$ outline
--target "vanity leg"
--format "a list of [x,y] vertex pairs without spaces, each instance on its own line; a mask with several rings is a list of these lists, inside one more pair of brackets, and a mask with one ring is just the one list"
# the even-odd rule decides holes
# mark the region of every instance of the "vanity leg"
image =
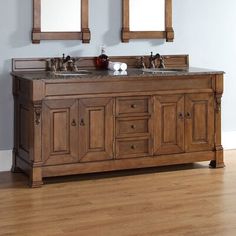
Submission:
[[40,167],[33,167],[31,171],[29,183],[29,186],[33,188],[37,188],[42,186],[43,185],[42,176],[42,168]]
[[215,155],[216,159],[211,161],[209,165],[211,168],[224,168],[225,166],[223,158],[223,148],[221,147],[220,146],[219,150],[216,150]]

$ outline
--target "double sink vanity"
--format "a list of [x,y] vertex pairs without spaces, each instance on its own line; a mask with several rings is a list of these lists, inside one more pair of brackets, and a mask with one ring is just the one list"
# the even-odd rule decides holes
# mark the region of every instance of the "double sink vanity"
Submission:
[[[14,131],[13,172],[24,171],[29,177],[31,187],[38,187],[42,185],[44,177],[58,176],[126,169],[149,167],[206,161],[210,161],[210,167],[223,167],[223,149],[221,143],[221,98],[223,91],[223,72],[194,68],[189,68],[188,55],[171,55],[163,57],[165,64],[165,68],[140,68],[140,57],[133,56],[111,57],[110,60],[124,62],[129,66],[126,74],[105,70],[96,70],[95,63],[95,58],[83,57],[77,62],[78,70],[69,72],[49,72],[48,60],[44,58],[26,59],[13,59],[13,65],[14,125]],[[143,56],[142,60],[147,63],[148,57]]]

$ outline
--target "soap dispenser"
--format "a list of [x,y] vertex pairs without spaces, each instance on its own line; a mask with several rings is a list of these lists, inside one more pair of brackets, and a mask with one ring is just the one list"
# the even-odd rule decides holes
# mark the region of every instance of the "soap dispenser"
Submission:
[[108,69],[109,59],[110,58],[106,55],[104,46],[102,46],[101,49],[101,54],[97,57],[96,61],[96,65],[98,69],[102,69],[103,70]]

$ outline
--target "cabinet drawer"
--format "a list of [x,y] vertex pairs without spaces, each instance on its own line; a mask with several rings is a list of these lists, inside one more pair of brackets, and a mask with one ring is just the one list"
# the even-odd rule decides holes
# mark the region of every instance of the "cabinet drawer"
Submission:
[[143,118],[145,117],[140,117],[136,118],[118,118],[116,122],[116,133],[117,137],[126,136],[138,136],[148,134],[149,130],[149,117]]
[[132,158],[145,156],[149,155],[150,151],[150,139],[146,137],[145,138],[133,139],[121,139],[117,140],[116,145],[116,157],[117,159],[126,158]]
[[140,113],[148,114],[150,109],[149,106],[149,97],[127,97],[125,98],[119,98],[117,99],[116,112],[117,115],[128,115]]

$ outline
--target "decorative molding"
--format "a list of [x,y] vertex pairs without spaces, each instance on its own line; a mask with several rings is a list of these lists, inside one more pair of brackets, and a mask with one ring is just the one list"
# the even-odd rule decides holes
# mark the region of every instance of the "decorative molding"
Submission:
[[[12,150],[0,150],[0,171],[10,171],[12,163]],[[235,143],[236,137],[236,131],[233,131],[229,132],[223,132],[222,135],[222,145],[224,149],[225,150],[229,150],[236,149],[236,141]]]
[[221,110],[221,100],[222,94],[216,94],[216,111],[218,114]]
[[[37,71],[44,71],[48,70],[48,61],[52,58],[48,57],[46,58],[16,58],[12,59],[12,71],[14,72]],[[180,54],[178,55],[161,55],[164,59],[165,65],[168,68],[188,68],[189,66],[189,56],[186,54]],[[128,68],[137,68],[137,64],[141,57],[143,57],[144,62],[148,62],[150,55],[135,55],[133,56],[113,56],[109,57],[111,61],[118,61],[126,63],[128,66]],[[77,62],[77,66],[80,68],[88,69],[92,69],[96,68],[96,57],[80,57],[80,58]]]
[[34,108],[35,114],[35,124],[38,125],[40,124],[41,118],[41,107],[36,107]]

